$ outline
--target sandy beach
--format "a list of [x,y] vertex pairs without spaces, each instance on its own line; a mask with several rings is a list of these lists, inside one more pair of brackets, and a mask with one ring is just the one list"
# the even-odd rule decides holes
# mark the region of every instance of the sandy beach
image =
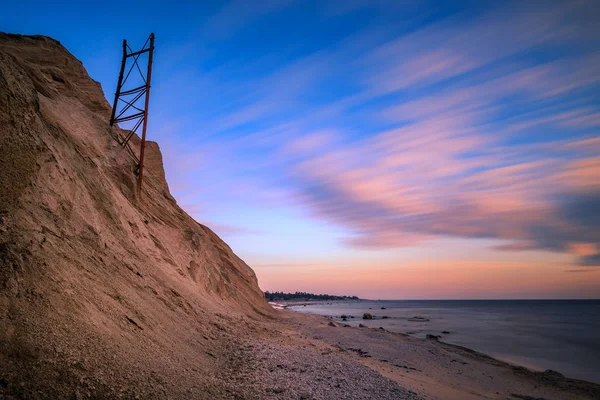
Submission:
[[249,335],[238,351],[248,370],[239,372],[246,380],[248,392],[258,398],[304,399],[417,399],[594,399],[600,397],[600,385],[566,378],[555,372],[535,372],[499,361],[468,349],[433,340],[426,340],[373,328],[363,328],[344,326],[324,317],[308,315],[288,310],[276,310],[277,318],[262,324],[258,335]]
[[[254,271],[212,230],[189,217],[170,193],[158,143],[147,141],[143,198],[136,192],[135,163],[114,137],[128,132],[108,125],[111,109],[98,82],[91,79],[82,64],[54,38],[0,33],[0,180],[4,186],[0,194],[0,399],[216,399],[365,400],[470,399],[547,400],[600,399],[600,385],[564,377],[555,371],[534,372],[440,340],[409,336],[380,328],[378,318],[367,323],[368,327],[351,326],[321,316],[304,314],[268,304]],[[142,144],[136,135],[131,144],[136,151]]]

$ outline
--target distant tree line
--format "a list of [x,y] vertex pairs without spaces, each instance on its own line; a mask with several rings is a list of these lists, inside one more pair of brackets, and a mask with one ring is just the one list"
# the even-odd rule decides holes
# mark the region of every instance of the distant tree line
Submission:
[[287,293],[281,292],[273,292],[266,291],[264,294],[267,301],[286,300],[359,300],[358,296],[340,296],[325,294],[316,294],[304,292]]

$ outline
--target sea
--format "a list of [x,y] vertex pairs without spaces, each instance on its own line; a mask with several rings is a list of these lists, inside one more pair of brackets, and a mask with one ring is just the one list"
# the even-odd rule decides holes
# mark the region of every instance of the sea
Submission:
[[[439,300],[423,301],[419,300],[385,301],[356,300],[350,301],[305,302],[301,305],[290,306],[290,310],[332,317],[341,322],[341,315],[348,316],[346,323],[355,326],[361,323],[369,327],[382,328],[423,338],[428,334],[440,335],[440,341],[466,347],[510,363],[538,371],[550,369],[561,373],[567,377],[600,383],[600,300]],[[362,320],[363,313],[370,313],[375,317],[371,320]]]

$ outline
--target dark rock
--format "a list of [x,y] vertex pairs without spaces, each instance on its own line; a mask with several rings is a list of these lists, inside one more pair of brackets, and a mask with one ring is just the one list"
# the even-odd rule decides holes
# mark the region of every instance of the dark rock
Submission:
[[386,316],[383,316],[382,319],[387,319],[390,317]]
[[546,379],[550,379],[554,380],[557,379],[564,378],[564,375],[556,371],[550,369],[546,369],[542,374],[542,376]]
[[371,358],[372,356],[368,354],[368,352],[363,350],[359,348],[348,348],[348,351],[356,352],[359,356],[366,358]]
[[426,337],[428,339],[433,340],[437,340],[442,337],[438,335],[427,334]]
[[143,330],[143,328],[134,320],[133,319],[126,316],[127,320],[137,328],[141,330]]
[[387,308],[385,307],[381,307],[382,310],[385,310]]
[[333,327],[337,327],[337,323],[336,325],[333,321],[330,321],[328,324],[328,326]]
[[409,370],[422,371],[416,368],[405,365],[395,364],[393,364],[394,366],[408,370]]
[[450,332],[448,331],[442,331],[442,334],[450,334]]
[[369,320],[373,319],[373,315],[369,313],[364,313],[363,315],[363,319],[365,320]]
[[362,324],[359,324],[359,328],[366,328],[366,326]]
[[523,395],[515,394],[514,393],[510,395],[512,397],[524,400],[548,400],[548,399],[541,397],[536,397],[527,395]]

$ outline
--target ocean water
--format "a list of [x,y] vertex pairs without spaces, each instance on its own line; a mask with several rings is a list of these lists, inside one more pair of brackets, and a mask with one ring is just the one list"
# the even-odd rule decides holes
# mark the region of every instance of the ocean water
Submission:
[[[291,306],[291,310],[333,317],[341,321],[340,316],[344,314],[355,318],[348,318],[347,324],[354,325],[361,323],[370,327],[379,327],[424,338],[426,334],[442,335],[441,341],[466,347],[510,363],[542,371],[550,368],[568,377],[600,383],[600,300],[500,300],[496,301],[480,300],[412,301],[362,301],[319,302],[302,306]],[[371,313],[376,317],[372,320],[362,320],[363,313]]]

